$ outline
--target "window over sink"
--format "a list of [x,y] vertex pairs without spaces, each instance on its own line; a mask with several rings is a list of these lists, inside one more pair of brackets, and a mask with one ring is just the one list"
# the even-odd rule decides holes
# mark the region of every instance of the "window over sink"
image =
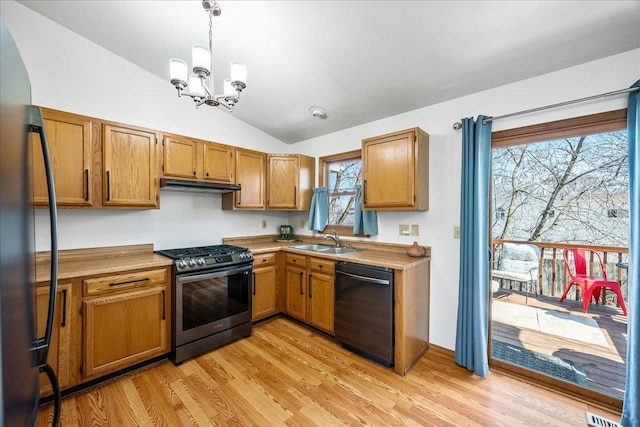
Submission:
[[319,158],[320,166],[320,177],[319,181],[321,186],[326,186],[329,200],[329,216],[327,229],[336,230],[339,234],[348,235],[352,235],[353,231],[355,204],[355,186],[361,184],[362,180],[362,172],[361,149]]

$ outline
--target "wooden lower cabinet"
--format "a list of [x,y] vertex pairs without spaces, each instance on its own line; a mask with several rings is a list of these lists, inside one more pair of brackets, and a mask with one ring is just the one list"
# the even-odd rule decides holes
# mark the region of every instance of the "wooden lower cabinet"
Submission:
[[[56,374],[61,390],[72,386],[71,365],[71,345],[73,325],[72,314],[72,283],[60,281],[57,286],[55,308],[50,346],[47,361]],[[49,282],[38,283],[37,292],[37,312],[36,316],[38,337],[44,337],[46,328],[49,299]],[[52,394],[52,387],[45,373],[40,373],[40,398]]]
[[286,254],[285,280],[286,292],[286,303],[285,310],[287,314],[326,332],[334,334],[335,279],[334,273],[335,263],[331,260],[304,256],[295,254]]
[[276,253],[263,254],[257,255],[256,254],[253,265],[252,306],[252,321],[256,321],[274,314],[277,312],[277,265],[276,261],[277,257]]
[[[291,265],[288,262],[285,269],[285,296],[286,294],[285,310],[287,314],[300,320],[306,321],[306,266]],[[289,258],[290,254],[286,256]]]
[[83,323],[83,360],[82,375],[85,380],[105,375],[169,352],[170,346],[170,299],[168,280],[169,274],[166,268],[134,272],[83,280],[85,299],[82,303]]

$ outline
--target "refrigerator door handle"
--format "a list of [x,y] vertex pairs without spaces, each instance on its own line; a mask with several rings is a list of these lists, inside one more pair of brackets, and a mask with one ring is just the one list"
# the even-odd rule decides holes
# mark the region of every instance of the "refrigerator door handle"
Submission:
[[38,365],[42,368],[47,364],[48,351],[51,339],[56,301],[58,261],[57,217],[57,212],[54,179],[48,144],[46,137],[43,117],[40,107],[34,106],[27,106],[27,131],[39,134],[43,154],[48,193],[50,221],[51,241],[51,262],[49,296],[49,300],[45,336],[38,339],[36,345],[36,352]]

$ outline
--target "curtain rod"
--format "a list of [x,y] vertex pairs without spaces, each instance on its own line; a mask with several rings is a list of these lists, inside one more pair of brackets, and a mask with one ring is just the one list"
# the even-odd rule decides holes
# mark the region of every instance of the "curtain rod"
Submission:
[[[497,120],[510,117],[531,113],[544,110],[572,104],[591,100],[601,98],[634,92],[640,90],[640,87],[634,87],[630,88],[615,91],[573,100],[554,104],[521,111],[493,117],[486,118],[481,122],[484,124]],[[461,122],[456,122],[452,125],[454,130],[458,130],[462,128]]]

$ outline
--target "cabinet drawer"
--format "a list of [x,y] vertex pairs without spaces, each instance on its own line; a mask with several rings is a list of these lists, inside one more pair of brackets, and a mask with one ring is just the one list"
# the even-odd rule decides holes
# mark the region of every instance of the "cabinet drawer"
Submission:
[[309,269],[319,271],[329,274],[335,274],[335,262],[327,259],[317,258],[313,258],[309,257]]
[[307,268],[306,267],[306,256],[302,255],[293,254],[287,253],[286,256],[286,261],[288,264],[292,264]]
[[276,260],[276,254],[274,253],[266,253],[268,254],[264,254],[254,255],[254,259],[253,266],[255,268],[262,266],[272,265],[275,264]]
[[131,272],[83,280],[83,293],[85,296],[122,291],[167,282],[167,268],[145,271]]

